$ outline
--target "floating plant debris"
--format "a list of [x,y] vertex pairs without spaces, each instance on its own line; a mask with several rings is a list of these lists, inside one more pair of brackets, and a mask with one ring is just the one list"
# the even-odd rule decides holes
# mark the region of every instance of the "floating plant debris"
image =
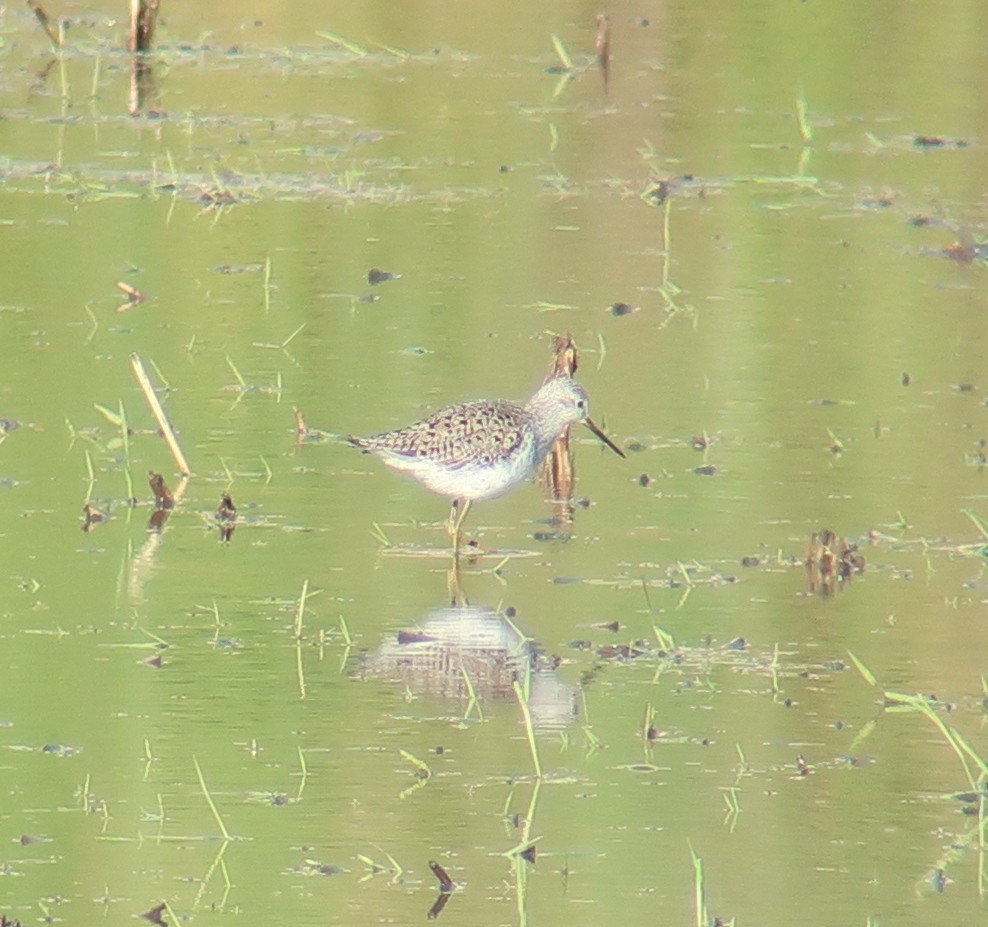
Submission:
[[84,522],[81,529],[87,533],[100,524],[104,523],[107,519],[106,514],[87,503],[83,508],[84,518]]
[[126,295],[127,302],[118,308],[117,312],[123,312],[139,304],[147,298],[142,292],[122,281],[118,281],[115,286]]
[[376,285],[396,279],[400,279],[401,275],[399,274],[379,269],[380,268],[373,268],[368,271],[367,276],[368,283],[372,285]]
[[167,927],[168,922],[165,921],[163,915],[166,910],[166,903],[159,903],[147,911],[141,914],[140,917],[155,925],[160,925],[160,927]]
[[825,596],[832,594],[838,584],[850,579],[854,573],[863,573],[865,569],[865,559],[858,551],[857,545],[850,544],[830,529],[825,529],[811,534],[805,563],[809,578],[811,591],[818,591]]
[[934,136],[921,135],[914,137],[913,143],[915,147],[924,149],[937,148],[965,148],[968,144],[967,140],[959,139],[949,139],[939,136]]
[[653,180],[649,186],[643,193],[641,197],[651,204],[658,206],[665,202],[669,195],[671,190],[671,183],[667,180]]
[[595,51],[596,58],[604,78],[604,86],[606,91],[609,82],[611,58],[610,53],[610,24],[609,17],[605,14],[597,14],[596,18]]
[[215,514],[215,518],[220,532],[220,540],[223,542],[229,542],[234,532],[237,515],[237,511],[235,506],[229,493],[223,493],[219,506]]
[[455,888],[455,884],[443,867],[436,861],[430,860],[428,864],[430,869],[436,877],[439,882],[440,891],[445,894],[452,892]]

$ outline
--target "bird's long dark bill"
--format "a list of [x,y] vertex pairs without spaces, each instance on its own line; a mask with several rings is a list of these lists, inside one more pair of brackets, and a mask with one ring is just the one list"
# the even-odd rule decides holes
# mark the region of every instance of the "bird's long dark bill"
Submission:
[[625,458],[625,454],[591,419],[585,419],[584,423],[594,434],[598,438],[607,446],[622,458]]

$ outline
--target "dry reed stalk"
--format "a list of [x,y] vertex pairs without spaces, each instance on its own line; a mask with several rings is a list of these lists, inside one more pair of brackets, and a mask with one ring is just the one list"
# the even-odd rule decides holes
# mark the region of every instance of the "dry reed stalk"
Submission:
[[150,50],[153,40],[158,14],[159,0],[131,0],[130,30],[128,47],[131,52],[145,52]]
[[182,477],[187,477],[191,475],[191,470],[178,443],[171,425],[167,418],[159,400],[149,379],[140,357],[135,353],[130,356],[133,372],[162,433]]
[[[574,477],[568,427],[556,440],[550,452],[545,473],[552,499],[562,501],[571,499],[574,485]],[[547,379],[563,376],[573,377],[578,367],[578,352],[571,335],[567,333],[553,336],[553,369]]]
[[58,51],[61,47],[61,43],[59,35],[53,27],[47,14],[41,5],[35,0],[28,0],[28,5],[43,30],[51,43],[53,50]]

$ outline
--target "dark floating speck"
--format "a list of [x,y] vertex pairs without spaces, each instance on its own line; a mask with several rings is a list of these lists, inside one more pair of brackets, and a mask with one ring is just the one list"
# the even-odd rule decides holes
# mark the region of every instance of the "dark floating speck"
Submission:
[[400,279],[401,275],[376,268],[372,268],[367,275],[368,283],[372,285],[377,285],[391,280]]
[[917,136],[914,140],[914,146],[922,148],[951,148],[962,149],[968,147],[968,141],[964,139],[950,139],[938,136]]
[[742,636],[731,641],[725,645],[725,649],[740,651],[747,649],[747,641]]
[[532,534],[533,539],[539,542],[568,541],[571,537],[565,533],[557,531],[537,531]]
[[159,903],[140,915],[140,917],[152,924],[159,925],[159,927],[167,927],[168,922],[165,921],[163,916],[166,909],[165,903]]
[[912,381],[911,375],[907,372],[903,372],[901,376],[901,386],[907,386],[911,385]]
[[746,556],[741,559],[741,566],[750,568],[759,566],[761,562],[760,558],[756,556]]
[[359,297],[359,301],[366,303],[374,303],[380,300],[380,296],[376,294],[368,293]]
[[694,474],[699,475],[704,475],[709,476],[716,475],[718,471],[714,465],[703,465],[705,466],[700,466],[693,469]]
[[622,302],[616,302],[610,306],[609,310],[612,315],[618,317],[630,314],[638,311],[638,307]]
[[215,519],[219,529],[221,542],[229,542],[234,532],[237,518],[236,508],[229,493],[223,493],[221,497],[220,503],[215,515]]
[[644,199],[654,205],[661,205],[668,198],[671,188],[669,180],[661,180],[653,181],[643,194]]

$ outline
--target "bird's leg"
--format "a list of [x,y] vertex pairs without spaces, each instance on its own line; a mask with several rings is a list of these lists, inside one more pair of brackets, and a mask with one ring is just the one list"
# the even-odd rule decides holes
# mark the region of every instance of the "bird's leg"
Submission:
[[462,587],[460,577],[460,565],[458,560],[454,560],[453,568],[447,571],[447,590],[451,607],[465,607],[470,605],[465,592]]
[[459,552],[459,547],[462,525],[471,505],[471,500],[467,499],[462,500],[458,499],[454,499],[451,506],[448,526],[448,530],[452,540],[453,553],[454,561],[458,560]]

